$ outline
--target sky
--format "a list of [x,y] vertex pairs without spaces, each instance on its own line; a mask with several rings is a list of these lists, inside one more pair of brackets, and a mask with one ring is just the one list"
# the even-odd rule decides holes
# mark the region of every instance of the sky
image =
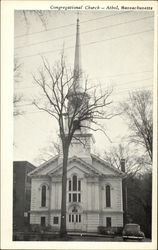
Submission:
[[[90,85],[101,84],[103,90],[112,87],[113,91],[111,97],[114,107],[118,107],[119,102],[126,100],[130,91],[141,89],[148,89],[152,90],[153,85],[154,53],[154,13],[151,11],[131,11],[127,12],[115,11],[79,11],[80,25],[81,57],[82,70],[88,76]],[[26,24],[24,17],[21,11],[15,11],[14,20],[14,54],[21,65],[21,74],[20,81],[14,83],[14,93],[18,93],[23,95],[23,101],[18,104],[20,109],[25,113],[22,115],[14,118],[14,160],[26,160],[36,165],[38,161],[41,150],[49,145],[52,140],[57,142],[58,129],[54,119],[45,113],[41,112],[31,105],[33,99],[39,97],[38,87],[33,83],[32,74],[37,74],[38,68],[42,66],[41,55],[45,57],[52,66],[60,57],[61,50],[64,49],[67,65],[73,69],[75,44],[76,24],[77,15],[76,11],[67,11],[63,12],[52,11],[46,15],[47,19],[47,27],[45,29],[38,17],[31,12],[27,13],[27,20],[30,24]],[[94,150],[101,155],[112,146],[117,145],[125,141],[125,136],[128,135],[128,128],[125,122],[121,117],[118,116],[105,122],[106,131],[110,141],[101,132],[93,133],[96,141]]]

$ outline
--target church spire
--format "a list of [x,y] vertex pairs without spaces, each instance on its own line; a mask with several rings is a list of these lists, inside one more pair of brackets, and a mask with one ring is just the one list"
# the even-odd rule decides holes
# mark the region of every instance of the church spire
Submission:
[[75,53],[74,68],[74,87],[76,92],[81,91],[82,87],[82,82],[81,84],[82,79],[81,62],[81,56],[80,39],[79,20],[79,18],[77,18],[76,35]]

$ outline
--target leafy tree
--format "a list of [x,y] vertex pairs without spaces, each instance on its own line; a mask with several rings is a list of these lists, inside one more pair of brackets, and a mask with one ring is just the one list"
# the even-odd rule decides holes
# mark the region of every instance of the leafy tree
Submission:
[[[100,130],[103,131],[100,121],[103,119],[110,119],[115,115],[110,112],[109,106],[113,102],[109,100],[112,91],[108,90],[102,92],[100,88],[89,88],[87,78],[83,82],[83,78],[81,79],[81,71],[75,72],[77,71],[72,72],[67,69],[63,53],[60,60],[56,63],[54,67],[51,67],[49,63],[43,57],[43,67],[39,69],[38,74],[33,76],[34,82],[39,86],[41,90],[42,96],[39,100],[35,99],[34,104],[37,108],[46,112],[50,115],[55,119],[58,125],[62,145],[63,161],[62,186],[61,218],[61,225],[60,230],[61,236],[66,235],[66,201],[67,179],[67,167],[68,161],[69,149],[72,139],[77,139],[76,135],[76,131],[80,131],[81,134],[84,129],[90,129],[94,131]],[[82,88],[80,82],[82,79]]]
[[130,221],[141,225],[142,229],[145,233],[146,237],[151,237],[151,231],[152,211],[152,173],[149,171],[139,175],[135,176],[129,179],[127,183],[128,193],[127,200],[128,198],[128,213],[130,217]]

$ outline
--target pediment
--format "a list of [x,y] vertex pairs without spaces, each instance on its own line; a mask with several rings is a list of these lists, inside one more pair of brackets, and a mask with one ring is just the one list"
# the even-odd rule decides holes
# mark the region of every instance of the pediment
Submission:
[[53,170],[53,169],[57,167],[58,163],[58,159],[59,157],[58,155],[54,157],[45,162],[35,169],[28,174],[28,176],[43,176],[49,174],[47,173]]
[[[68,176],[75,173],[82,175],[98,175],[98,177],[101,173],[98,171],[91,165],[79,158],[75,156],[71,158],[68,161],[67,174]],[[60,165],[48,173],[49,176],[57,176],[62,174],[62,164],[60,164]]]
[[[68,175],[71,175],[71,173],[76,171],[82,175],[87,176],[103,176],[101,177],[110,176],[122,176],[123,173],[117,169],[113,167],[105,161],[101,159],[101,158],[94,155],[91,155],[92,159],[92,165],[86,162],[82,159],[76,156],[74,156],[68,160],[68,165],[67,172],[68,170]],[[47,176],[57,176],[62,174],[62,168],[63,164],[61,163],[59,165],[59,156],[55,156],[57,157],[52,158],[48,161],[44,163],[31,172],[29,174],[30,177]],[[61,162],[61,158],[60,161]]]
[[103,175],[110,176],[120,176],[120,178],[123,174],[123,172],[109,164],[108,162],[93,154],[91,154],[92,159],[92,163],[94,167],[98,169],[99,171],[103,173]]

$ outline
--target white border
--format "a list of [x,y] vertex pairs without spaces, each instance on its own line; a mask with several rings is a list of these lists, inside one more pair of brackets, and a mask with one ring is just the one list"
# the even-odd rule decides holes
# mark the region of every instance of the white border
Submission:
[[[1,91],[2,109],[2,124],[1,128],[2,142],[2,154],[1,189],[2,190],[1,197],[1,249],[128,249],[148,249],[156,250],[157,234],[157,185],[157,122],[156,124],[157,118],[157,2],[155,1],[114,1],[66,1],[60,2],[62,1],[2,1],[2,12],[1,16],[2,20],[2,83]],[[117,5],[134,6],[152,6],[155,12],[155,52],[154,61],[155,65],[154,82],[154,121],[155,119],[154,128],[154,144],[153,175],[153,213],[152,228],[153,238],[152,242],[140,243],[103,242],[18,242],[12,241],[12,182],[13,178],[12,173],[12,161],[13,149],[12,145],[13,139],[13,121],[12,117],[13,111],[12,103],[13,89],[13,57],[14,51],[13,51],[14,17],[14,10],[23,9],[49,9],[52,4],[60,6],[68,6],[85,5],[98,6],[116,5],[117,2]]]

